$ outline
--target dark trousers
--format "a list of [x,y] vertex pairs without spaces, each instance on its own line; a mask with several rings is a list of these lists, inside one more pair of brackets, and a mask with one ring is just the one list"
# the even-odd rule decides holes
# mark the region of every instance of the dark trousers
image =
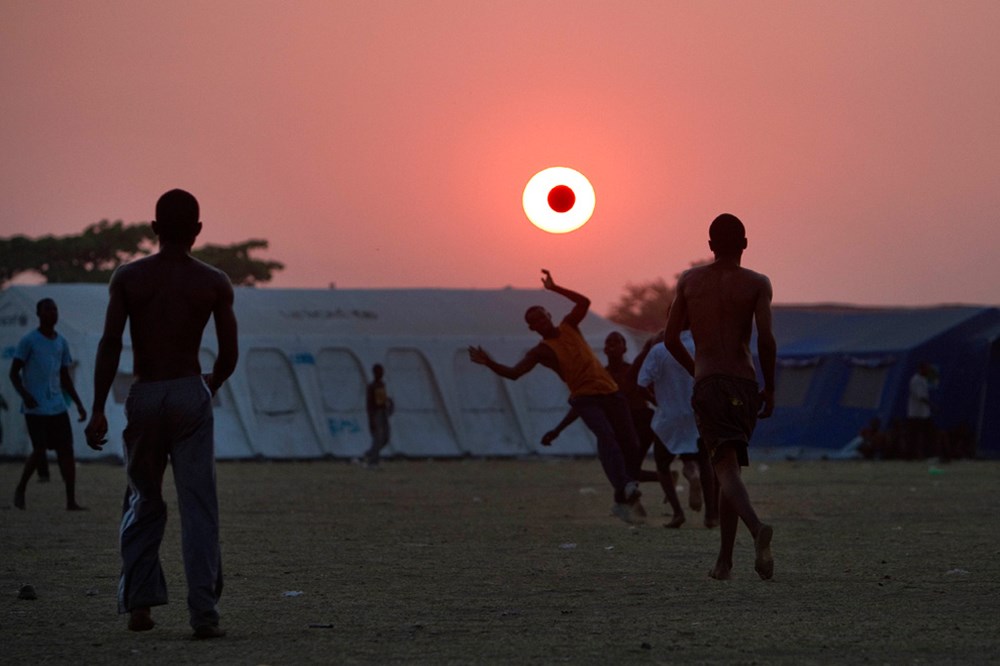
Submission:
[[570,404],[597,439],[598,456],[606,476],[614,489],[614,499],[617,504],[625,501],[625,488],[628,483],[637,480],[641,464],[638,442],[629,407],[624,395],[620,392],[610,394],[586,396],[579,396],[570,400]]

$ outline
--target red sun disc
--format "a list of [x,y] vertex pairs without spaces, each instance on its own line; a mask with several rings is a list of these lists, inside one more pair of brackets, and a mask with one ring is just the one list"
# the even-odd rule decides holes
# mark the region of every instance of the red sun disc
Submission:
[[547,200],[549,207],[558,213],[564,213],[572,209],[576,201],[576,196],[572,189],[565,185],[557,185],[551,189],[548,195]]

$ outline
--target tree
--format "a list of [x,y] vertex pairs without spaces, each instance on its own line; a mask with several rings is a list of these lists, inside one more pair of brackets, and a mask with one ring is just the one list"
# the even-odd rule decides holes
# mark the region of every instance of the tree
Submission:
[[612,305],[607,318],[614,322],[641,331],[656,332],[664,327],[668,309],[673,300],[674,286],[666,284],[663,278],[657,278],[652,280],[636,284],[628,282],[625,286],[625,292],[616,303]]
[[[23,236],[0,238],[0,288],[21,273],[36,272],[48,283],[106,283],[117,267],[133,259],[150,254],[155,248],[155,236],[149,223],[125,224],[121,221],[111,222],[104,220],[87,227],[81,234],[58,237],[49,235],[33,239]],[[223,270],[236,285],[254,286],[271,280],[274,272],[285,268],[281,262],[251,258],[250,253],[254,250],[268,248],[268,240],[252,239],[228,246],[208,245],[192,250],[194,256]]]
[[234,285],[243,286],[255,286],[259,284],[269,282],[273,277],[272,272],[284,270],[284,264],[276,261],[255,259],[249,256],[251,251],[258,249],[267,249],[269,241],[261,239],[253,239],[228,246],[214,245],[208,244],[196,249],[191,252],[195,257],[224,271],[230,278]]
[[[674,299],[676,283],[681,274],[676,274],[673,284],[668,285],[662,277],[636,284],[630,283],[625,284],[625,292],[616,304],[612,304],[608,317],[611,321],[640,331],[658,332],[665,326],[668,311]],[[712,262],[711,258],[692,262],[691,268]]]
[[107,282],[115,268],[133,258],[150,253],[155,235],[148,224],[126,225],[121,221],[111,222],[103,220],[87,227],[81,234],[59,237],[48,235],[35,239],[21,236],[0,240],[0,285],[4,285],[19,274],[27,272],[37,272],[49,283],[83,282]]

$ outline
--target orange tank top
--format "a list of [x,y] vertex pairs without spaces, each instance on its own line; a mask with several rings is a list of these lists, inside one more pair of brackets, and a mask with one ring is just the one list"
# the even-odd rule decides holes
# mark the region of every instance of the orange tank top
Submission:
[[552,349],[558,360],[559,374],[570,390],[570,398],[588,395],[604,395],[616,392],[619,388],[615,381],[601,363],[575,326],[562,321],[559,326],[559,336],[552,339],[543,339],[542,343]]

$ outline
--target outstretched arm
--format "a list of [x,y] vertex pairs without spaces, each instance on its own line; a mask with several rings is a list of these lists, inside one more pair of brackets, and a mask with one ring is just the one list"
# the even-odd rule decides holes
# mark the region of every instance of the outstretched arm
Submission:
[[544,446],[548,446],[560,435],[562,431],[578,418],[578,413],[571,407],[570,409],[560,422],[554,429],[549,431],[544,434],[541,440],[541,444]]
[[555,283],[548,270],[542,269],[543,276],[542,281],[543,285],[546,290],[552,291],[574,302],[574,307],[563,320],[577,327],[585,317],[589,309],[591,302],[589,298],[578,293],[560,286]]
[[482,347],[478,346],[469,346],[468,349],[470,359],[473,363],[484,365],[496,374],[507,379],[515,380],[522,376],[534,368],[538,364],[539,360],[537,355],[534,350],[529,351],[522,360],[513,366],[507,366],[494,361]]

